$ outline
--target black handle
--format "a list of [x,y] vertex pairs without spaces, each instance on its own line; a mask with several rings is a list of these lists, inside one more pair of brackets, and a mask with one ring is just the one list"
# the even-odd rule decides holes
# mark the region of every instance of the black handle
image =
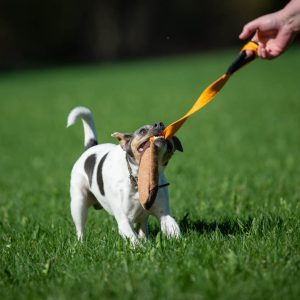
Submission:
[[226,74],[231,75],[241,68],[242,67],[252,61],[256,58],[256,55],[254,53],[250,56],[249,57],[246,53],[246,51],[243,51],[237,58],[230,66],[227,70],[226,73]]

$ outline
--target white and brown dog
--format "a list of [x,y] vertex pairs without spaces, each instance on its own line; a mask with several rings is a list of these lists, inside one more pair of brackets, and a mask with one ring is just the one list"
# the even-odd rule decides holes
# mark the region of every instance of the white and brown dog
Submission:
[[[138,170],[142,154],[149,145],[149,138],[153,136],[159,136],[164,129],[164,125],[160,122],[153,125],[145,125],[131,134],[115,133],[111,135],[119,140],[119,145],[107,143],[98,145],[95,127],[91,111],[84,107],[76,107],[68,115],[68,127],[74,124],[78,119],[82,119],[84,130],[84,141],[85,151],[75,163],[71,173],[71,183],[70,187],[71,199],[71,212],[76,228],[78,240],[83,240],[84,227],[87,217],[88,207],[93,206],[97,209],[103,208],[109,213],[114,216],[117,222],[120,235],[131,240],[135,244],[139,238],[148,237],[148,215],[154,215],[159,221],[162,232],[170,238],[178,238],[180,234],[179,226],[170,214],[167,180],[163,172],[170,158],[176,150],[183,151],[180,141],[175,137],[168,140],[161,138],[156,138],[154,142],[158,150],[159,187],[155,201],[149,210],[144,209],[140,203],[137,182]],[[139,225],[138,234],[134,229],[133,224]]]

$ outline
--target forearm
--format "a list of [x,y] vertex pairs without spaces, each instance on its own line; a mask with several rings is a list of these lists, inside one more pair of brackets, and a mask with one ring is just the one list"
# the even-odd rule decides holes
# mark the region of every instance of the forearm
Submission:
[[291,0],[279,13],[281,14],[284,21],[285,25],[289,27],[289,28],[292,32],[297,33],[300,31],[300,0]]

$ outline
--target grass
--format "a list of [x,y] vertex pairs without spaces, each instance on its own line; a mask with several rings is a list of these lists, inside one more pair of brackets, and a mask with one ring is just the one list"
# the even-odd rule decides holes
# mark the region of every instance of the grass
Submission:
[[115,221],[103,211],[90,211],[85,242],[77,244],[69,210],[69,175],[72,165],[84,148],[81,124],[65,130],[67,113],[76,105],[84,105],[91,108],[95,116],[100,142],[115,142],[109,135],[115,131],[132,131],[141,125],[161,120],[168,124],[183,114],[191,105],[201,91],[225,70],[236,54],[232,51],[183,57],[164,58],[133,62],[27,71],[0,75],[1,119],[0,124],[0,299],[259,299],[299,299],[300,293],[300,155],[300,91],[299,86],[300,48],[293,48],[282,57],[272,62],[256,61],[236,74],[212,103],[188,121],[178,134],[186,152],[176,155],[168,166],[167,175],[171,184],[170,193],[173,214],[180,224],[183,235],[179,241],[168,240],[160,234],[155,220],[151,220],[151,239],[134,251],[118,235]]

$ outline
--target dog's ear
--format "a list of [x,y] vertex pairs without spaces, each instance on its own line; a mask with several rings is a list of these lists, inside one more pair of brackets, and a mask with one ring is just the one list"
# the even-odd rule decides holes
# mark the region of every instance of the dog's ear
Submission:
[[130,140],[132,136],[132,134],[128,134],[116,132],[112,134],[111,135],[111,136],[117,138],[119,141],[121,147],[125,152],[126,150],[126,146],[127,144]]
[[175,150],[177,150],[181,152],[183,152],[183,148],[181,143],[179,139],[175,136],[173,136],[173,141]]

